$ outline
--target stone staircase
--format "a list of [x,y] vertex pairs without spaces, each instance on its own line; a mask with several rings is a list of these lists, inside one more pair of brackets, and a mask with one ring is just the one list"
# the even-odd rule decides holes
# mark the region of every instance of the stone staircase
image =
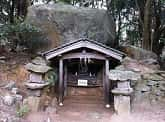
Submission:
[[90,104],[97,105],[104,105],[104,100],[102,96],[85,96],[87,95],[83,96],[76,95],[72,96],[68,96],[64,98],[64,104],[89,104],[92,105]]

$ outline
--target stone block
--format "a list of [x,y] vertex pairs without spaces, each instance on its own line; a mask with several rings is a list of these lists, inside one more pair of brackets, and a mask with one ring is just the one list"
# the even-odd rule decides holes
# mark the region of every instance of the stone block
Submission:
[[43,89],[45,87],[49,85],[49,83],[41,83],[43,84],[39,83],[27,83],[25,84],[27,88],[32,89],[30,90]]
[[34,90],[28,89],[28,96],[32,96],[39,97],[41,96],[41,90]]
[[36,97],[30,96],[28,98],[24,99],[23,104],[23,105],[27,105],[31,112],[37,112],[39,110],[40,106],[40,97]]
[[31,73],[29,77],[29,81],[35,83],[43,83],[42,78],[42,74],[32,73]]
[[119,95],[115,96],[114,97],[114,105],[115,111],[118,115],[129,114],[131,109],[130,106],[131,108],[130,103],[130,96],[126,96]]
[[19,92],[18,88],[12,88],[11,93],[16,94],[20,93]]
[[15,98],[14,97],[10,95],[7,95],[3,97],[3,103],[6,105],[10,106],[14,104],[15,100]]
[[130,87],[130,82],[128,81],[124,81],[126,82],[117,82],[117,88],[125,89],[129,89]]

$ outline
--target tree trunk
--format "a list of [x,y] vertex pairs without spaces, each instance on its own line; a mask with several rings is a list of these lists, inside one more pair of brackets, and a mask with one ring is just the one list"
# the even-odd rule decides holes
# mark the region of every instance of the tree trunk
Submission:
[[10,19],[9,20],[11,21],[9,22],[13,24],[14,22],[14,14],[15,4],[15,0],[11,0],[10,2],[11,2],[10,8],[10,12],[9,15],[10,13],[9,17]]
[[150,50],[151,50],[151,6],[152,0],[147,0],[145,5],[144,12],[144,23],[143,27],[144,25],[143,30],[143,36],[142,45],[143,49]]
[[153,4],[154,9],[153,7],[154,11],[153,28],[154,30],[152,33],[152,51],[156,53],[158,55],[162,54],[161,53],[161,49],[162,50],[160,47],[159,42],[160,36],[161,38],[161,33],[160,29],[161,25],[161,17],[160,19],[161,13],[161,4],[160,0],[155,0],[153,3]]
[[18,17],[22,17],[22,18],[26,17],[28,7],[30,2],[28,1],[30,0],[17,0],[17,15]]

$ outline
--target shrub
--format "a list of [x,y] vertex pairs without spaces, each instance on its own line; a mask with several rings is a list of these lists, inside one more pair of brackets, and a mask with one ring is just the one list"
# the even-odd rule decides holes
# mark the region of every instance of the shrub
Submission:
[[57,78],[58,80],[57,71],[55,70],[50,70],[52,71],[48,71],[45,75],[45,79],[49,84],[51,86],[55,86],[56,84]]
[[24,105],[20,107],[17,111],[17,116],[20,117],[24,117],[29,111],[29,109],[27,105]]
[[9,24],[5,24],[0,26],[0,42],[4,41],[5,39],[6,43],[7,44],[8,44],[11,49],[16,50],[17,47],[20,46],[24,47],[28,49],[30,49],[28,50],[32,52],[34,51],[39,47],[37,46],[41,47],[41,46],[46,44],[47,40],[44,37],[39,28],[36,27],[30,24],[24,23],[20,23],[13,25]]

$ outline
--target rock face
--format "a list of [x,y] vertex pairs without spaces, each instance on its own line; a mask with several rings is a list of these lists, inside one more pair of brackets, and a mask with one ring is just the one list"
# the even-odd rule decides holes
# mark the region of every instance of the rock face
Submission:
[[44,88],[44,87],[49,85],[49,83],[41,83],[43,84],[39,83],[27,83],[24,85],[28,86],[26,87],[33,90],[37,89],[41,89]]
[[52,69],[48,66],[44,65],[36,65],[32,63],[29,63],[25,66],[27,70],[28,69],[30,71],[31,71],[38,73],[42,73],[40,74],[48,72],[48,71]]
[[[164,103],[165,99],[165,72],[163,71],[159,71],[159,68],[155,68],[158,67],[155,65],[158,65],[152,62],[156,62],[155,61],[154,57],[151,56],[152,60],[148,59],[147,59],[147,55],[146,58],[146,59],[138,60],[132,59],[128,57],[125,58],[120,66],[116,67],[117,70],[126,71],[130,71],[134,72],[133,74],[141,75],[141,79],[140,79],[137,81],[135,81],[131,82],[131,86],[134,90],[133,95],[133,99],[132,101],[134,105],[137,104],[144,104],[146,107],[156,103],[156,104],[160,103]],[[121,77],[122,79],[128,76],[125,75]],[[109,72],[111,73],[112,72],[114,76],[113,70]],[[119,76],[121,75],[116,75]],[[109,76],[111,77],[113,76]]]
[[4,99],[4,104],[10,106],[14,104],[15,98],[14,97],[10,95],[6,95],[5,97],[4,95],[3,101]]
[[107,43],[113,46],[115,42],[114,43],[115,35],[115,24],[111,16],[107,14],[105,10],[101,10],[88,8],[82,8],[74,7],[70,5],[67,5],[60,3],[56,4],[50,5],[41,5],[29,7],[28,12],[27,19],[26,17],[26,22],[37,26],[41,28],[41,29],[47,37],[48,41],[47,40],[48,44],[46,48],[46,44],[44,49],[48,49],[56,47],[61,44],[64,43],[80,38],[88,38],[94,40],[99,41],[102,43],[107,44]]
[[125,46],[124,48],[123,46],[123,51],[130,57],[137,60],[151,59],[154,60],[152,59],[157,59],[157,55],[154,53],[150,51],[148,51],[144,49],[138,47],[132,46]]
[[35,97],[31,96],[26,99],[24,99],[23,104],[28,106],[29,109],[30,107],[30,111],[33,112],[37,112],[39,110],[40,106],[40,98],[39,97]]
[[127,80],[136,80],[140,79],[140,75],[131,71],[125,71],[115,70],[111,70],[109,74],[109,79],[114,80],[124,81]]

